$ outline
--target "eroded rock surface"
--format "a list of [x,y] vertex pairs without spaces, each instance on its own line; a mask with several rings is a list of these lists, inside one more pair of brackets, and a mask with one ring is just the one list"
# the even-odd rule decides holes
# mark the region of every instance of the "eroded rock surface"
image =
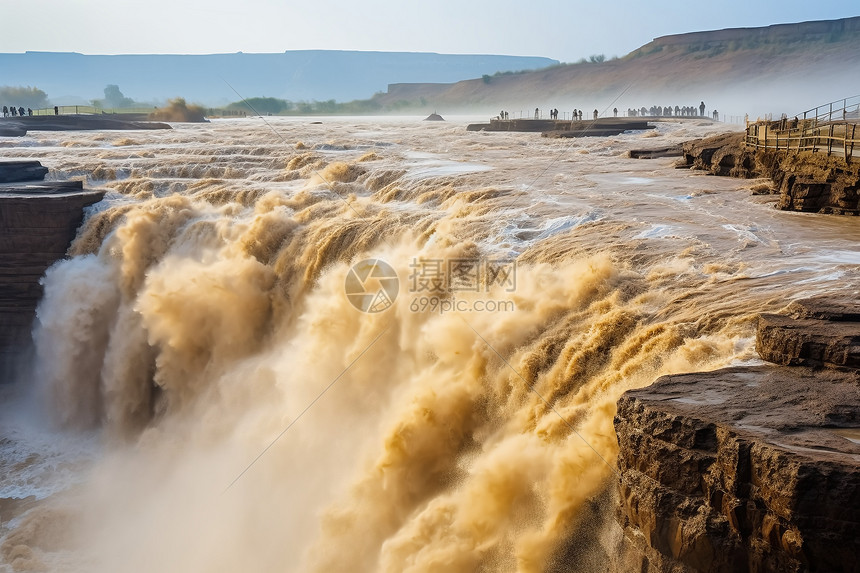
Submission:
[[860,569],[855,557],[860,554],[860,450],[860,377],[856,372],[816,371],[805,368],[760,366],[663,377],[649,388],[626,393],[619,402],[615,425],[621,451],[619,457],[621,501],[618,519],[625,532],[626,566],[634,565],[636,571],[847,571]]
[[[104,192],[83,189],[81,181],[54,182],[29,181],[0,184],[0,384],[9,380],[14,360],[25,353],[30,341],[30,332],[37,304],[43,294],[39,281],[47,268],[56,261],[63,258],[84,216],[84,208],[102,199]],[[0,163],[0,178],[5,171],[4,163]],[[19,172],[19,166],[14,165],[9,170]]]
[[747,149],[744,145],[744,133],[732,133],[689,142],[683,144],[683,157],[677,166],[706,170],[716,175],[746,178],[764,177],[773,180],[773,192],[780,195],[778,209],[788,210],[859,215],[860,211],[860,161],[847,162],[843,157],[831,156],[821,153],[789,153]]
[[768,365],[662,377],[649,387],[625,393],[619,401],[615,424],[619,445],[619,494],[618,521],[624,533],[612,571],[670,572],[825,571],[860,571],[860,432],[860,321],[860,303],[823,297],[792,303],[788,315],[763,315],[760,321],[756,347],[763,358],[794,366]]

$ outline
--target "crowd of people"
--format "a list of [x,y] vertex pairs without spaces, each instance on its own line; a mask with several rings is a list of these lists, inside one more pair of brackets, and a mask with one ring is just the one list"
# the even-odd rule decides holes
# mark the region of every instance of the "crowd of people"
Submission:
[[18,116],[32,116],[34,111],[30,108],[25,109],[22,105],[16,108],[15,106],[8,106],[8,107],[4,105],[2,109],[3,117]]
[[[661,106],[653,105],[649,108],[644,107],[638,108],[628,108],[627,113],[627,117],[705,117],[706,106],[704,102],[700,102],[699,106]],[[583,110],[579,109],[574,109],[571,113],[570,120],[577,121],[583,121]],[[551,120],[559,120],[559,113],[558,109],[549,109],[549,115]],[[509,112],[502,109],[496,119],[503,120],[509,120]],[[539,119],[543,116],[539,108],[535,108],[534,113],[534,119]],[[712,119],[719,120],[719,114],[716,109],[711,112]],[[591,114],[595,121],[599,116],[599,111],[595,108]],[[612,109],[614,117],[618,117],[619,110],[616,108]]]
[[[632,108],[628,109],[627,115],[631,117],[653,116],[664,117],[705,117],[706,104],[702,102],[697,106],[656,106],[652,105],[650,108],[642,107],[638,109]],[[715,120],[718,116],[717,110],[713,110],[712,115]]]
[[[16,117],[33,116],[33,110],[29,107],[25,109],[22,105],[16,108],[15,106],[6,106],[5,104],[2,108],[3,117]],[[54,115],[59,115],[59,107],[54,105]]]

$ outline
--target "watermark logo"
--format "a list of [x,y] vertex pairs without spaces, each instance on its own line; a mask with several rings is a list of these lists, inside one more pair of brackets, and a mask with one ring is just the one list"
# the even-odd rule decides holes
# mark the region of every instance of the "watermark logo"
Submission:
[[357,263],[350,268],[345,280],[345,293],[350,303],[360,311],[368,313],[377,313],[386,310],[392,306],[397,297],[399,289],[399,279],[394,269],[387,263],[380,259],[366,259]]
[[[511,293],[516,290],[516,261],[512,259],[462,258],[437,259],[414,258],[409,265],[410,270],[407,287],[412,299],[408,307],[411,312],[443,314],[453,312],[512,312],[516,310],[514,301],[479,298],[479,293],[504,292]],[[374,313],[385,311],[393,305],[398,295],[400,283],[397,273],[386,261],[374,258],[364,260],[352,266],[345,279],[345,293],[351,304],[361,312]]]
[[414,259],[410,264],[409,287],[410,293],[441,294],[450,294],[458,292],[488,292],[495,286],[507,292],[514,292],[516,288],[516,261],[511,259],[460,258],[448,259],[421,259]]

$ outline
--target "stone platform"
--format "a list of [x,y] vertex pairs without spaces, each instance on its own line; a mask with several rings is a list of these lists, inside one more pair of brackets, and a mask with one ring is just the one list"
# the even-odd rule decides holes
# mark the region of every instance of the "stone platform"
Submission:
[[138,130],[171,129],[170,124],[152,121],[146,121],[146,116],[142,114],[78,114],[72,115],[8,117],[0,117],[0,136],[16,137],[25,135],[30,131],[59,131],[82,130]]
[[515,119],[507,120],[491,119],[489,123],[471,124],[467,126],[467,131],[484,131],[541,132],[544,137],[596,137],[617,135],[629,130],[645,130],[655,128],[642,118],[620,118],[600,118],[593,120],[572,121],[568,120],[524,119]]

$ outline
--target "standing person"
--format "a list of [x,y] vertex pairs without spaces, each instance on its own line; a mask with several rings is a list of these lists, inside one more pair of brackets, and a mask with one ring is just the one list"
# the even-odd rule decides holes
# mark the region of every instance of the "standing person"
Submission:
[[699,104],[700,116],[704,116],[706,107],[703,101]]
[[616,106],[613,110],[614,117],[618,117],[618,110]]
[[3,115],[3,117],[8,117],[8,107],[4,105],[2,109]]
[[59,115],[59,110],[58,106],[54,106],[54,110],[55,116]]
[[20,118],[25,116],[25,109],[22,107],[24,106],[19,106],[18,110]]
[[31,108],[27,108],[27,113],[28,117],[31,117],[33,114],[33,110]]
[[596,108],[593,112],[593,117],[595,121],[598,117],[598,113],[599,113],[597,109]]
[[539,108],[536,107],[535,110],[534,115],[534,119],[538,119],[539,117]]

